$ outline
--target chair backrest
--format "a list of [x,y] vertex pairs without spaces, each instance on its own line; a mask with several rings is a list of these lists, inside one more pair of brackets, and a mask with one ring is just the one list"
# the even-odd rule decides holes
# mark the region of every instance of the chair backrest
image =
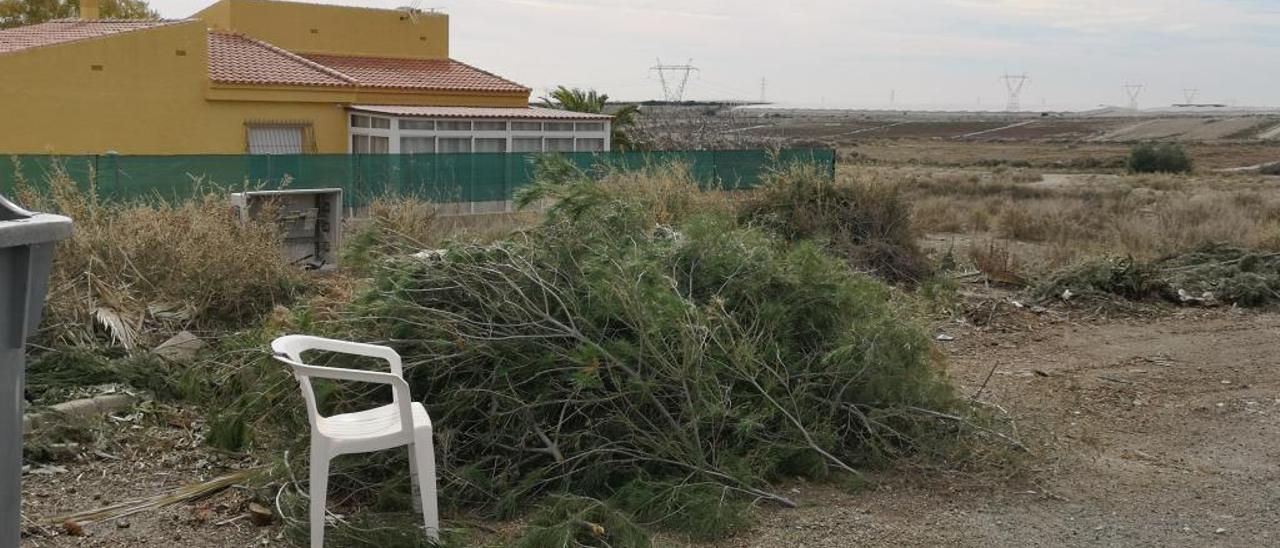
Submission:
[[317,421],[320,416],[315,398],[314,390],[311,384],[309,376],[297,368],[294,364],[306,364],[301,355],[306,351],[316,349],[311,337],[294,335],[290,335],[277,338],[272,343],[272,349],[278,360],[281,356],[286,357],[289,361],[284,362],[290,366],[301,387],[308,412],[308,419],[314,432],[317,427]]
[[[301,386],[308,410],[309,421],[315,430],[320,415],[311,381],[311,376],[361,382],[386,383],[390,381],[392,385],[393,404],[400,406],[404,421],[411,421],[409,387],[404,383],[402,360],[398,353],[389,347],[302,335],[289,335],[278,338],[271,343],[276,360],[289,364]],[[312,365],[303,361],[302,354],[310,350],[316,350],[379,359],[387,362],[390,372],[378,373],[347,369],[337,369]],[[411,428],[412,422],[405,422],[405,428]]]

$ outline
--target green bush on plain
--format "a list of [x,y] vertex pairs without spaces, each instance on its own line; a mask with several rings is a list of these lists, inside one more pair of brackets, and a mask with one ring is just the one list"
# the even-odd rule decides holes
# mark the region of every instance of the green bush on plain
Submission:
[[1193,169],[1193,161],[1181,145],[1174,143],[1155,144],[1145,143],[1132,148],[1127,165],[1128,170],[1133,173],[1190,173]]

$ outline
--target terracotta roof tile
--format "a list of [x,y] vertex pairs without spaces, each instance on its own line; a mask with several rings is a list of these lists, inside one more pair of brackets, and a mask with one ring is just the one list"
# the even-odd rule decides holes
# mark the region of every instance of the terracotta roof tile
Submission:
[[67,43],[188,22],[187,20],[104,20],[86,21],[78,20],[58,20],[29,26],[0,30],[0,54],[11,53],[28,49]]
[[210,80],[222,83],[245,84],[323,86],[354,86],[357,82],[349,76],[267,43],[237,34],[221,32],[208,32]]
[[[451,59],[430,60],[328,55],[298,55],[275,46],[240,34],[210,31],[208,35],[209,51],[209,73],[212,81],[221,83],[263,85],[288,85],[390,89],[528,93],[531,89],[493,74]],[[0,31],[0,54],[189,22],[194,20],[62,20]]]
[[400,116],[414,116],[448,118],[471,118],[475,119],[486,118],[549,120],[593,120],[600,121],[611,120],[611,116],[606,115],[575,112],[536,107],[520,108],[482,108],[460,107],[410,106],[380,105],[352,105],[349,110],[364,112]]
[[528,93],[530,89],[490,73],[452,59],[429,60],[325,55],[306,55],[311,60],[355,78],[364,87],[396,89],[431,90],[454,90]]

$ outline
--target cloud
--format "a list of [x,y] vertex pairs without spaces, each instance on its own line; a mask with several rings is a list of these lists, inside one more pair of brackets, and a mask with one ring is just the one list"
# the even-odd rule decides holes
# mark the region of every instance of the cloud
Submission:
[[991,18],[1029,25],[1070,30],[1087,34],[1121,33],[1126,34],[1146,32],[1204,38],[1213,37],[1228,38],[1234,36],[1240,29],[1273,25],[1280,22],[1280,13],[1273,4],[1236,0],[949,0],[943,0],[946,4]]
[[[786,0],[423,0],[423,6],[442,7],[452,16],[452,55],[539,89],[565,83],[600,88],[617,98],[651,98],[659,94],[659,84],[648,70],[656,58],[678,63],[690,58],[703,69],[690,84],[691,95],[702,98],[758,96],[761,77],[768,77],[770,97],[777,100],[835,104],[886,103],[890,90],[918,102],[1000,104],[1004,92],[997,78],[1004,71],[1029,73],[1036,79],[1026,101],[1091,105],[1123,102],[1122,81],[1146,82],[1151,103],[1176,100],[1184,87],[1200,87],[1204,98],[1237,98],[1243,103],[1275,102],[1272,90],[1280,88],[1280,73],[1266,70],[1280,55],[1280,1],[1272,0]],[[164,16],[188,16],[214,0],[152,0]],[[329,3],[395,8],[412,0],[322,0]]]

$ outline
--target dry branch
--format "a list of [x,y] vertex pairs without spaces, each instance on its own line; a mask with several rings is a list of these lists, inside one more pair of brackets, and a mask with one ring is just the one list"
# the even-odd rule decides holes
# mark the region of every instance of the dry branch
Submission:
[[81,526],[105,522],[130,516],[136,514],[193,501],[209,496],[248,479],[266,469],[256,468],[236,472],[205,482],[184,486],[162,494],[124,502],[97,509],[50,518],[46,522],[57,525],[70,522]]

